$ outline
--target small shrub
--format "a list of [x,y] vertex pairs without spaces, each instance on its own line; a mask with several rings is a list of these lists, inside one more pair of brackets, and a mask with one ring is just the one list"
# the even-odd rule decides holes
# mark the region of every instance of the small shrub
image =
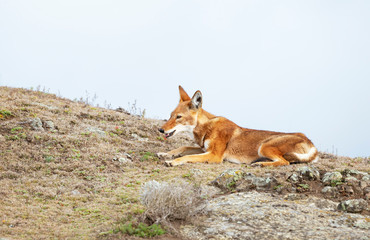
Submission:
[[5,110],[0,110],[0,119],[6,119],[12,117],[14,117],[13,113],[11,111]]
[[129,222],[124,224],[120,224],[117,228],[113,230],[113,233],[119,233],[127,234],[133,236],[141,237],[145,238],[149,238],[164,234],[166,233],[166,231],[162,229],[160,225],[156,224],[155,224],[148,226],[148,225],[144,223],[140,223],[136,224],[132,222]]
[[310,188],[308,184],[298,184],[298,188],[301,188],[307,190]]
[[22,127],[16,127],[11,129],[11,133],[16,133],[24,128]]
[[204,196],[202,189],[200,188],[185,182],[171,183],[163,182],[161,183],[154,180],[146,183],[142,186],[140,199],[142,203],[146,208],[145,216],[155,222],[166,222],[167,220],[182,219],[186,219],[191,216],[193,216],[203,211],[208,202]]
[[161,141],[165,141],[166,139],[165,138],[161,136],[157,136],[157,138],[156,136],[157,140]]
[[50,162],[54,161],[54,157],[52,156],[44,156],[45,162]]
[[194,174],[191,172],[189,172],[184,174],[183,173],[182,178],[185,178],[190,180],[193,180],[194,178]]
[[330,184],[332,187],[336,187],[336,186],[344,184],[341,180],[332,180]]

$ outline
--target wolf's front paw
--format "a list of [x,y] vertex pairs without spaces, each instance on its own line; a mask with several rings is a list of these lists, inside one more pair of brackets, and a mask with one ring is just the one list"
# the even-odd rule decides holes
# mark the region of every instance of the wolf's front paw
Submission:
[[168,154],[169,153],[160,152],[156,154],[159,159],[168,159],[172,158],[172,155]]
[[261,163],[254,163],[249,166],[253,167],[263,167],[265,166]]
[[165,166],[169,167],[173,167],[174,165],[173,166],[173,161],[165,161]]

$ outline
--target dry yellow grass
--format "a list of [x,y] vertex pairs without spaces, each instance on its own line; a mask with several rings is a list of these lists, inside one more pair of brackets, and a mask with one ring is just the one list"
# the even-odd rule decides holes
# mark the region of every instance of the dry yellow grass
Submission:
[[[201,184],[207,184],[223,171],[230,168],[240,168],[256,174],[270,172],[280,173],[283,177],[285,172],[297,169],[296,165],[276,169],[270,168],[262,169],[228,163],[218,165],[200,164],[190,164],[174,168],[166,168],[162,161],[153,156],[153,153],[166,151],[190,143],[186,137],[178,137],[165,141],[161,139],[157,129],[163,122],[158,120],[145,119],[112,110],[94,107],[38,91],[0,87],[0,225],[0,237],[12,239],[74,239],[119,238],[120,236],[101,236],[100,233],[110,231],[119,220],[130,215],[141,214],[144,210],[139,200],[141,184],[151,180],[164,181],[181,178],[187,181],[196,181]],[[327,159],[317,164],[320,168],[333,169],[355,168],[364,171],[369,171],[368,159],[334,158],[328,155]],[[33,130],[27,120],[39,118],[44,122],[49,120],[54,123],[55,129],[45,128],[44,132]],[[123,157],[126,152],[132,156],[132,164],[124,164],[116,159]],[[193,175],[193,169],[200,169],[199,174]]]

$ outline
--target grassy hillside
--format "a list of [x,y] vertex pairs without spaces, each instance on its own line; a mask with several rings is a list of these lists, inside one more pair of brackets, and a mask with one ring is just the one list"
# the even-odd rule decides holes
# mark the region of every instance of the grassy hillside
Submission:
[[[139,215],[145,210],[139,201],[141,184],[150,180],[165,181],[180,178],[190,182],[195,181],[201,184],[207,184],[223,171],[230,168],[240,169],[257,174],[274,173],[283,178],[287,172],[297,169],[296,165],[279,168],[252,168],[248,166],[225,163],[217,165],[203,164],[190,164],[174,168],[168,168],[155,156],[155,152],[164,152],[179,146],[193,144],[184,136],[178,136],[169,140],[164,140],[157,130],[163,121],[142,118],[113,110],[94,107],[38,91],[0,87],[0,227],[0,237],[12,239],[61,239],[128,238],[120,234],[111,233],[117,224],[131,215]],[[322,161],[316,165],[322,169],[342,170],[346,168],[370,171],[369,160],[361,158],[356,159],[342,158],[322,154]],[[166,239],[172,236],[168,234],[161,238]]]

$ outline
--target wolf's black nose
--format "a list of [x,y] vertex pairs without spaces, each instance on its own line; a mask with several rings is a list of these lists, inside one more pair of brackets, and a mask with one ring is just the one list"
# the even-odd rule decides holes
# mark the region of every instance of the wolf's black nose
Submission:
[[164,129],[160,128],[161,129],[157,129],[162,133],[164,133]]

